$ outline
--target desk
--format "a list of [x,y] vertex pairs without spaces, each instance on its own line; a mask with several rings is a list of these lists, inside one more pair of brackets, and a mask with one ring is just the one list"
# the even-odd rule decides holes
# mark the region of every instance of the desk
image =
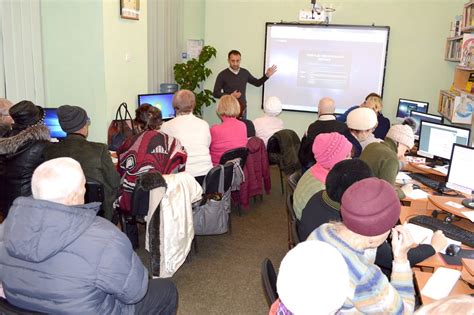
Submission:
[[[474,293],[474,289],[470,289],[468,285],[464,281],[458,280],[449,295],[453,295],[472,294]],[[432,273],[415,270],[414,272],[416,283],[420,293],[422,289],[423,289],[430,277],[431,277]],[[428,304],[436,301],[432,299],[421,294],[421,304]]]
[[430,167],[428,167],[424,164],[419,164],[410,162],[404,167],[404,171],[406,171],[414,173],[421,173],[426,175],[436,180],[443,182],[447,181],[446,180],[447,175]]
[[[466,197],[462,197],[440,196],[431,195],[429,197],[428,195],[428,200],[427,209],[439,209],[453,214],[462,218],[468,219],[467,218],[462,212],[465,211],[473,211],[461,205],[461,200]],[[457,208],[447,205],[446,202],[451,202],[449,201],[459,204],[463,208]]]
[[[439,209],[439,207],[435,207],[429,200],[428,207],[424,209],[412,208],[413,207],[403,206],[401,207],[400,220],[403,223],[409,220],[410,217],[418,215],[425,215],[430,216],[434,208],[435,209]],[[434,269],[439,267],[443,267],[460,270],[462,269],[461,266],[447,265],[439,253],[434,255],[417,264],[417,266],[422,267],[428,267]],[[462,220],[452,223],[465,229],[472,231],[474,224],[466,219],[460,219]],[[471,248],[463,244],[462,247],[467,249],[471,249]],[[444,197],[440,196],[443,198],[454,198],[452,197]],[[440,215],[440,219],[442,219],[442,215]],[[439,195],[435,197],[440,197]]]

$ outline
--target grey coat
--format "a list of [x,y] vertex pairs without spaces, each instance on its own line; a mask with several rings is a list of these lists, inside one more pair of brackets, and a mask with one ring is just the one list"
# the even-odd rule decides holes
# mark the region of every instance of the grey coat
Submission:
[[36,200],[30,197],[20,197],[15,200],[5,221],[0,227],[0,278],[8,301],[17,306],[46,313],[61,314],[133,314],[135,309],[134,304],[140,301],[147,291],[148,277],[147,271],[133,250],[127,237],[108,221],[95,215],[99,207],[99,202],[78,206],[69,206],[41,200]]

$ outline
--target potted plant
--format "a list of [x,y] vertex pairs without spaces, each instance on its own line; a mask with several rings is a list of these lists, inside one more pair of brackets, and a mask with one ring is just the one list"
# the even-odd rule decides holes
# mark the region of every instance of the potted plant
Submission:
[[206,45],[203,48],[198,58],[194,58],[184,63],[174,64],[174,74],[176,83],[180,86],[180,89],[186,89],[192,91],[196,97],[196,105],[193,113],[200,117],[202,116],[203,106],[209,107],[215,100],[212,95],[212,91],[203,88],[203,83],[212,73],[211,69],[207,68],[205,64],[212,58],[216,56],[216,50],[214,47]]

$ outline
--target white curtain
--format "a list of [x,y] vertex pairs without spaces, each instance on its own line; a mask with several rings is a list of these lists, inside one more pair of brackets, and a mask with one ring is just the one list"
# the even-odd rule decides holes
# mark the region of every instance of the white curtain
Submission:
[[181,57],[183,37],[183,0],[148,0],[147,4],[148,10],[148,64],[149,68],[148,75],[148,93],[154,93],[159,91],[159,85],[162,83],[174,83],[174,77],[173,68],[174,64],[181,62]]
[[40,0],[1,0],[0,3],[0,74],[0,96],[9,99],[14,103],[24,99],[29,100],[39,105],[43,106],[45,101],[43,72]]

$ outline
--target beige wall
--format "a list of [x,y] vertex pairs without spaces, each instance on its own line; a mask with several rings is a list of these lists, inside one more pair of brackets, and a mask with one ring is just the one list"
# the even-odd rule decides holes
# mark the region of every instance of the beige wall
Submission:
[[42,0],[43,45],[45,66],[44,71],[47,101],[45,106],[56,107],[65,104],[78,105],[86,109],[92,121],[88,140],[106,142],[107,128],[119,104],[124,101],[128,103],[133,112],[137,102],[137,94],[147,92],[147,29],[146,24],[147,0],[140,0],[140,21],[121,19],[119,13],[119,0]]
[[140,18],[138,21],[119,18],[119,1],[114,1],[108,0],[103,2],[104,57],[105,83],[107,99],[106,103],[108,124],[114,117],[119,103],[126,102],[133,117],[135,116],[134,111],[137,105],[137,94],[147,94],[148,88],[147,32],[147,0],[140,0]]
[[[393,121],[399,97],[421,100],[430,101],[430,112],[435,113],[437,109],[438,95],[440,89],[450,88],[455,64],[443,60],[445,40],[454,16],[462,12],[464,0],[346,0],[332,1],[320,1],[324,4],[330,3],[336,10],[333,16],[332,24],[383,25],[391,26],[384,94],[384,114]],[[242,66],[250,70],[256,77],[263,74],[263,57],[265,30],[265,22],[296,21],[299,9],[308,8],[310,1],[256,0],[229,1],[223,0],[206,0],[205,9],[205,37],[206,43],[214,46],[218,52],[217,59],[209,63],[214,75],[205,83],[207,87],[212,89],[217,73],[227,66],[226,55],[231,48],[239,49],[242,53]],[[307,127],[315,118],[315,114],[307,113],[284,112],[281,116],[285,122],[285,126],[302,135]],[[247,89],[248,115],[251,120],[260,115],[261,95],[262,90],[249,85]],[[213,107],[206,109],[205,118],[212,123],[217,122]],[[362,100],[354,100],[355,105]]]
[[103,34],[102,15],[102,1],[60,0],[42,0],[41,5],[41,17],[43,41],[44,76],[46,99],[45,107],[56,107],[66,104],[84,107],[93,121],[90,130],[91,139],[98,141],[104,140],[104,130],[107,126],[106,96],[105,87]]

